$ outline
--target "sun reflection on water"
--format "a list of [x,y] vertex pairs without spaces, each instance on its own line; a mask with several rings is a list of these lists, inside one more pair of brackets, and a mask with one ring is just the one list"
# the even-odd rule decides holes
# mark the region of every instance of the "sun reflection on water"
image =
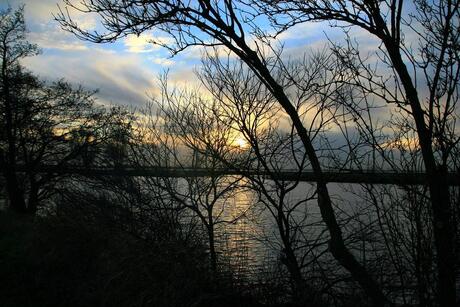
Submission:
[[231,266],[235,273],[237,279],[245,278],[251,275],[262,265],[262,261],[268,248],[258,239],[263,231],[263,222],[260,215],[256,212],[256,206],[254,206],[254,196],[252,192],[241,189],[234,197],[227,206],[225,215],[226,219],[229,223],[224,226],[220,233],[221,239],[221,250],[225,260]]

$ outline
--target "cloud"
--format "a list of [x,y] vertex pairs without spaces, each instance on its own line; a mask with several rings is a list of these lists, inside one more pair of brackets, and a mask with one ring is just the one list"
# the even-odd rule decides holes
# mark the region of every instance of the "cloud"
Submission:
[[[56,24],[53,15],[59,14],[59,9],[58,4],[65,11],[62,1],[58,0],[7,0],[7,5],[10,5],[14,9],[15,9],[24,4],[25,6],[25,13],[26,23],[31,26],[31,30],[34,31],[34,29],[37,25]],[[97,19],[95,14],[87,14],[74,9],[68,8],[68,10],[73,19],[84,29],[93,29],[97,24]]]
[[30,23],[34,24],[41,23],[46,23],[52,20],[52,12],[56,12],[58,10],[57,7],[58,0],[44,0],[36,1],[38,0],[33,1],[29,0],[30,1],[24,0],[7,0],[7,5],[9,5],[14,9],[15,9],[24,4],[25,6],[25,13],[26,23]]
[[[59,11],[56,4],[62,2],[58,0],[8,0],[9,4],[14,9],[24,3],[26,24],[29,30],[27,36],[28,40],[39,45],[43,52],[39,56],[23,59],[22,63],[29,69],[44,79],[51,80],[64,79],[73,84],[80,84],[89,90],[99,90],[97,96],[102,103],[141,106],[148,100],[147,93],[154,92],[154,79],[156,75],[155,66],[151,60],[135,53],[129,54],[123,53],[123,42],[107,45],[98,45],[82,41],[71,34],[62,30],[59,24],[52,17]],[[84,29],[94,28],[97,24],[96,16],[71,11],[71,15]],[[145,40],[151,37],[142,37],[136,41],[136,36],[127,42],[136,50],[145,49],[146,44]],[[6,7],[1,2],[0,7]],[[144,39],[143,44],[138,41]],[[162,65],[168,64],[166,60]]]
[[201,81],[197,77],[195,71],[195,67],[180,67],[170,71],[168,75],[170,81],[172,86],[177,86],[183,88],[187,88],[191,89],[192,88],[199,89],[201,86]]
[[74,84],[80,84],[90,90],[99,90],[98,96],[104,104],[112,104],[139,106],[143,106],[148,99],[147,94],[155,91],[154,86],[154,72],[149,69],[145,64],[143,59],[134,55],[130,56],[120,54],[116,54],[99,49],[91,49],[86,51],[77,51],[69,52],[65,55],[52,53],[46,53],[42,55],[26,59],[24,63],[28,68],[42,77],[50,80],[54,80],[62,78]]
[[142,53],[156,51],[161,47],[157,44],[164,44],[172,43],[171,38],[166,37],[162,36],[156,36],[151,33],[143,33],[139,36],[133,35],[129,35],[124,39],[124,43],[126,47],[128,52],[137,53]]
[[[7,7],[8,5],[15,9],[16,9],[25,3],[25,8],[24,10],[26,26],[28,30],[27,39],[33,43],[37,44],[41,49],[52,49],[64,51],[81,50],[88,50],[88,45],[71,34],[62,30],[59,24],[54,20],[53,15],[59,11],[57,4],[59,0],[39,0],[41,1],[8,0],[8,3],[4,5],[0,3],[0,7]],[[93,27],[96,23],[94,17],[87,14],[79,13],[75,14],[71,13],[75,16],[75,20],[86,27]]]
[[28,33],[28,40],[36,44],[43,49],[54,49],[64,51],[88,50],[90,48],[82,41],[74,39],[76,38],[71,34],[63,31],[56,25],[47,25],[47,26],[38,27],[42,30],[40,32],[36,27],[35,31]]
[[152,58],[152,62],[154,63],[165,67],[166,66],[171,66],[175,64],[176,62],[174,60],[166,58]]
[[327,26],[323,21],[322,23],[318,22],[313,23],[312,21],[307,23],[302,23],[295,25],[297,26],[292,27],[278,35],[277,39],[281,41],[293,40],[297,40],[316,39],[323,34],[326,28],[327,30]]

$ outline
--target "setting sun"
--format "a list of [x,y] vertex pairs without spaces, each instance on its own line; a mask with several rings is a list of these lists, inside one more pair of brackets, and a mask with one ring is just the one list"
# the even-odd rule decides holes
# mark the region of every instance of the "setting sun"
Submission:
[[234,141],[235,146],[239,147],[240,148],[247,148],[249,145],[247,141],[242,137],[237,137]]
[[292,306],[460,306],[459,230],[460,226],[460,94],[460,0],[300,0],[280,1],[258,0],[0,0],[0,230],[14,237],[0,237],[0,280],[8,280],[7,286],[0,287],[0,306],[87,306],[100,305],[217,306],[221,305],[281,307]]

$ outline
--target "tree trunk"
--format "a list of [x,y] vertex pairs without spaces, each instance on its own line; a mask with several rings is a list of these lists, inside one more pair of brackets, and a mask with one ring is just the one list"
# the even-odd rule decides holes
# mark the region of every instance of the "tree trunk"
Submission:
[[293,287],[293,295],[296,302],[302,303],[306,303],[314,298],[310,296],[314,293],[308,289],[304,279],[303,279],[299,265],[294,253],[290,245],[291,244],[282,243],[286,246],[283,250],[284,258],[281,259],[281,261],[287,268],[289,272],[291,279]]
[[445,182],[446,176],[445,172],[441,170],[436,170],[434,175],[430,181],[429,185],[431,196],[433,219],[433,225],[435,241],[438,277],[437,292],[436,300],[439,306],[456,306],[456,274],[455,237],[455,231],[452,220],[450,207],[449,190],[447,183]]
[[214,225],[212,220],[212,216],[210,216],[209,219],[209,224],[207,225],[208,237],[210,256],[210,260],[211,270],[214,275],[218,274],[217,273],[217,255],[215,247],[214,229]]
[[16,212],[16,213],[25,214],[27,210],[22,190],[19,187],[18,181],[16,175],[15,169],[9,165],[6,164],[4,172],[6,182],[6,186],[8,197],[10,202],[9,209]]
[[302,275],[300,267],[293,249],[289,234],[290,230],[288,223],[284,224],[285,217],[280,208],[278,208],[277,226],[284,247],[282,251],[281,258],[281,262],[285,265],[288,270],[290,276],[292,287],[294,299],[300,303],[302,302],[306,302],[307,297],[313,292],[308,290]]
[[13,103],[10,91],[10,82],[7,70],[7,49],[5,45],[2,57],[2,80],[3,90],[1,94],[4,106],[5,117],[5,121],[2,128],[6,129],[6,137],[7,145],[6,158],[2,151],[2,160],[8,195],[10,203],[10,209],[21,214],[26,213],[26,206],[23,194],[18,181],[16,171],[16,137],[14,132],[13,113]]
[[213,274],[216,275],[217,273],[217,254],[215,248],[214,235],[215,234],[211,233],[209,235],[209,239],[210,257],[211,269]]
[[30,188],[28,201],[27,208],[27,213],[31,215],[35,215],[37,210],[38,204],[38,199],[39,187],[32,175],[30,181]]
[[400,78],[406,93],[406,98],[409,102],[415,122],[424,163],[428,178],[428,183],[431,199],[431,209],[433,216],[432,220],[434,233],[436,251],[437,267],[437,273],[438,277],[436,299],[438,306],[456,306],[456,294],[455,245],[455,230],[451,213],[452,213],[449,194],[449,187],[446,181],[447,173],[447,169],[437,166],[432,147],[432,140],[429,132],[425,124],[424,113],[419,100],[418,95],[411,78],[403,61],[398,48],[391,39],[386,39],[384,43],[394,67]]
[[345,245],[340,227],[337,221],[325,180],[322,171],[319,160],[308,133],[301,120],[299,114],[286,95],[283,89],[271,75],[270,71],[261,61],[255,52],[250,49],[241,39],[238,43],[244,52],[231,45],[226,46],[240,56],[255,73],[275,97],[291,119],[305,149],[315,175],[316,179],[318,198],[318,205],[322,218],[326,225],[330,235],[329,245],[329,249],[334,257],[344,268],[350,272],[354,280],[358,282],[365,292],[370,298],[374,306],[385,306],[388,302],[379,285],[365,267],[358,262]]

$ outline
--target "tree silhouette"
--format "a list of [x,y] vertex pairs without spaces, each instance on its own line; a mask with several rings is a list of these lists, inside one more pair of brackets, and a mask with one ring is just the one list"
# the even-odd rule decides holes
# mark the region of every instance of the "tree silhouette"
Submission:
[[11,9],[0,13],[0,37],[1,43],[0,47],[1,59],[1,78],[0,83],[1,89],[0,94],[1,104],[2,128],[0,153],[1,165],[6,181],[7,191],[9,198],[11,208],[19,212],[25,212],[26,208],[16,171],[16,157],[18,152],[17,143],[17,134],[18,124],[15,120],[15,107],[24,108],[25,101],[20,101],[15,91],[19,86],[30,83],[34,84],[34,80],[30,76],[24,75],[18,61],[20,59],[27,56],[36,54],[38,50],[36,46],[28,43],[25,39],[25,27],[24,22],[23,9],[21,8],[13,13]]
[[224,46],[238,56],[257,76],[275,98],[290,118],[304,148],[311,166],[317,179],[316,184],[318,196],[317,201],[323,220],[327,226],[330,236],[329,247],[330,251],[341,265],[347,269],[370,297],[376,306],[382,306],[387,301],[381,289],[372,276],[350,251],[345,244],[340,226],[339,226],[317,153],[314,147],[310,136],[295,106],[285,91],[282,85],[277,82],[271,71],[270,63],[266,61],[262,46],[257,42],[253,48],[249,39],[250,34],[242,23],[247,23],[252,27],[253,33],[260,35],[261,31],[253,22],[253,14],[247,12],[252,7],[245,5],[245,1],[198,1],[194,2],[172,1],[108,1],[104,0],[90,1],[82,1],[78,6],[67,0],[63,0],[66,5],[87,13],[97,13],[107,33],[89,32],[81,28],[64,9],[55,17],[65,29],[84,39],[99,43],[104,42],[110,42],[129,34],[139,34],[147,30],[158,29],[171,35],[174,40],[174,44],[156,43],[168,48],[174,53],[179,52],[190,46]]
[[[429,180],[428,184],[431,206],[438,277],[436,298],[439,306],[452,306],[456,304],[456,270],[453,270],[457,257],[455,244],[457,231],[454,218],[455,209],[449,188],[445,180],[447,172],[455,165],[453,153],[460,139],[456,132],[455,119],[458,115],[460,68],[459,48],[460,44],[460,0],[416,0],[412,9],[403,0],[373,1],[350,0],[326,1],[269,1],[255,2],[282,32],[297,23],[320,21],[328,21],[335,27],[358,27],[378,39],[381,44],[379,58],[389,67],[391,78],[382,81],[377,74],[366,75],[366,68],[370,65],[359,59],[353,70],[365,73],[357,75],[356,85],[370,89],[370,95],[378,95],[388,103],[394,104],[411,118],[423,161]],[[350,55],[356,54],[357,47],[346,50],[342,49],[345,59],[350,59]]]
[[17,212],[35,214],[39,203],[50,196],[56,190],[58,179],[64,175],[40,172],[40,167],[44,165],[59,167],[72,163],[81,163],[82,158],[89,164],[90,155],[94,155],[94,149],[101,143],[113,138],[110,127],[115,126],[114,122],[125,116],[126,112],[120,108],[114,108],[108,112],[104,108],[97,106],[93,97],[94,92],[87,91],[80,87],[75,87],[64,81],[60,80],[53,83],[42,81],[18,63],[24,57],[37,54],[37,46],[31,44],[26,41],[22,6],[16,11],[8,10],[0,13],[0,37],[2,44],[0,45],[2,74],[0,81],[0,100],[2,131],[0,138],[0,165],[5,178],[10,208]]

